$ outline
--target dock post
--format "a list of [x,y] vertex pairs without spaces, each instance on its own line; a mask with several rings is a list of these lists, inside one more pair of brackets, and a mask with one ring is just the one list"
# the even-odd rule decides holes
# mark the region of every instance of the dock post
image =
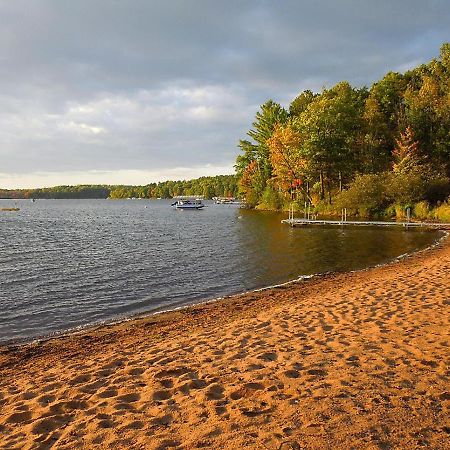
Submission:
[[341,209],[341,225],[344,221],[344,209]]
[[347,208],[344,208],[344,221],[347,222]]
[[306,220],[307,214],[307,203],[305,200],[304,207],[304,217]]

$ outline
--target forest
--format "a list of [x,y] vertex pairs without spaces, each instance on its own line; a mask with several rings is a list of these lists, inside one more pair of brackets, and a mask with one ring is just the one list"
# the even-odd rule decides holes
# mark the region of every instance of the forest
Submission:
[[239,191],[248,207],[262,209],[286,209],[291,206],[300,211],[310,204],[316,214],[340,215],[343,208],[347,208],[350,214],[366,217],[402,217],[409,208],[417,218],[450,220],[450,208],[448,201],[450,188],[450,43],[444,43],[440,50],[440,56],[403,74],[390,72],[369,88],[354,88],[345,80],[319,93],[304,91],[291,101],[288,110],[270,99],[262,105],[246,138],[239,142],[240,153],[235,166],[239,182]]
[[172,180],[156,183],[151,183],[145,186],[116,186],[111,189],[109,196],[111,198],[172,198],[178,196],[202,196],[206,199],[210,199],[214,197],[235,197],[238,193],[238,178],[234,175],[217,175],[219,176],[202,177],[192,180],[172,181]]
[[170,198],[182,195],[202,196],[207,199],[214,197],[235,197],[238,192],[238,178],[234,175],[217,175],[219,176],[203,177],[191,180],[167,181],[157,183],[153,183],[143,186],[131,186],[91,185],[65,186],[58,186],[49,188],[31,189],[18,189],[12,190],[0,189],[0,198],[7,199],[85,199],[95,198],[100,199],[110,198],[114,199],[131,198]]

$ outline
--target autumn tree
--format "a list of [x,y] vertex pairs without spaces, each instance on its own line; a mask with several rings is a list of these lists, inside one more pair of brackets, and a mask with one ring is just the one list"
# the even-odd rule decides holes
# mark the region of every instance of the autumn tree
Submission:
[[404,132],[400,133],[400,137],[396,141],[396,146],[393,152],[394,160],[393,171],[394,173],[405,172],[413,170],[420,164],[420,160],[418,148],[419,148],[419,142],[415,138],[412,128],[409,125]]
[[308,169],[308,162],[306,158],[302,147],[303,141],[301,133],[295,129],[295,123],[291,122],[284,126],[280,125],[276,127],[271,137],[268,141],[268,145],[270,150],[270,160],[272,167],[273,178],[276,184],[285,192],[289,192],[294,189],[299,190],[310,200],[309,194],[307,177]]

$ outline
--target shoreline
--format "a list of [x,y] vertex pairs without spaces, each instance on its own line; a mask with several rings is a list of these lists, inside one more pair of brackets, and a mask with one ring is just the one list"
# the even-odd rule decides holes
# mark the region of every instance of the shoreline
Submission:
[[302,275],[296,278],[280,283],[248,290],[232,294],[200,300],[198,302],[166,309],[151,311],[104,321],[97,323],[81,325],[76,327],[35,338],[29,341],[19,339],[2,342],[0,342],[0,352],[31,345],[38,345],[44,342],[55,340],[70,338],[70,337],[92,332],[102,328],[109,328],[129,322],[144,320],[155,317],[205,305],[212,304],[236,297],[292,285],[293,284],[306,282],[311,279],[317,279],[334,274],[355,273],[368,271],[376,268],[388,266],[396,263],[402,260],[431,250],[438,246],[444,241],[450,237],[450,232],[445,228],[432,230],[433,232],[442,233],[433,243],[424,248],[418,249],[411,252],[405,253],[385,262],[358,269],[343,272],[335,271]]
[[0,347],[0,448],[97,448],[192,449],[196,448],[305,449],[417,449],[426,446],[438,449],[450,445],[449,339],[450,271],[450,239],[447,233],[431,246],[382,265],[351,272],[325,274],[302,281],[228,297],[179,310],[94,328],[78,333],[14,347]]

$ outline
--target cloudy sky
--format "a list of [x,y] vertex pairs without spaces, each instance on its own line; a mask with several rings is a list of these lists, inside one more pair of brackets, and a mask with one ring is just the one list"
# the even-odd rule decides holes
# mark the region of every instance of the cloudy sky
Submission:
[[104,183],[142,184],[165,179],[181,179],[232,172],[239,139],[244,137],[259,106],[270,97],[286,106],[303,89],[317,90],[345,79],[358,86],[369,85],[390,70],[402,71],[438,56],[440,44],[449,40],[450,9],[447,0],[155,0],[0,0],[0,188],[49,186],[60,184]]

